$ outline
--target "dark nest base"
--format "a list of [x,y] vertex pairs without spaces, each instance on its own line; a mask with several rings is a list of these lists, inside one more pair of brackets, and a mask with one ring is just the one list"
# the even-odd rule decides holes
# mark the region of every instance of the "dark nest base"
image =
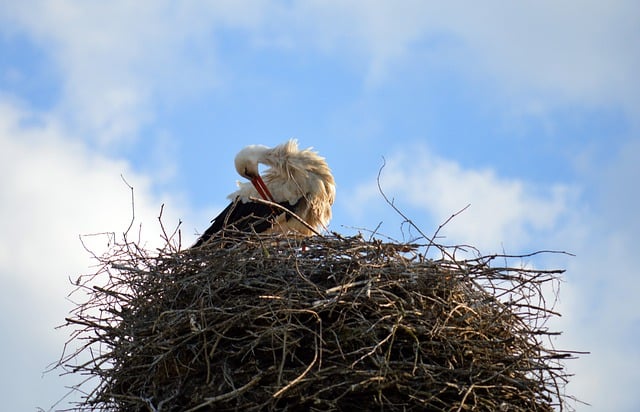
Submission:
[[101,264],[96,274],[79,279],[77,287],[88,294],[66,321],[73,331],[70,343],[81,346],[59,362],[68,373],[88,375],[97,379],[96,387],[77,408],[81,410],[135,411],[329,411],[334,410],[423,411],[547,411],[566,407],[562,389],[568,378],[561,361],[572,354],[551,349],[544,321],[556,314],[546,307],[542,292],[562,272],[491,266],[495,262],[506,263],[506,257],[487,256],[471,260],[424,260],[419,247],[335,236],[322,238],[292,239],[254,236],[216,239],[203,247],[179,252],[171,247],[151,253],[129,243],[115,247],[107,256],[98,258]]

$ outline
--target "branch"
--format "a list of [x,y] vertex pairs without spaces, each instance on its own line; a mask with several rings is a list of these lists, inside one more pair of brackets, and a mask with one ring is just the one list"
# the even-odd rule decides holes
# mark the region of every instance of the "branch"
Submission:
[[456,216],[466,210],[470,205],[465,206],[464,208],[450,216],[445,222],[440,225],[432,237],[427,236],[414,222],[395,206],[394,202],[387,197],[382,188],[380,179],[381,177],[382,171],[386,165],[386,160],[383,156],[383,163],[378,172],[377,181],[378,190],[388,204],[411,226],[415,228],[422,237],[428,241],[428,243],[425,252],[425,257],[429,250],[430,246],[436,246],[441,252],[452,260],[455,260],[454,256],[447,252],[445,248],[434,242],[434,240],[441,229]]
[[[434,232],[432,239],[435,239],[442,228],[447,224],[454,218],[463,212],[468,208],[471,206],[468,203],[465,207],[454,213],[449,217],[446,221],[439,225],[438,229]],[[432,240],[430,240],[430,244],[428,244],[425,252],[425,256],[428,252],[429,248],[432,244],[436,245],[435,244]]]
[[284,207],[277,203],[259,198],[249,197],[250,200],[259,203],[265,204],[284,212],[292,216],[301,223],[308,229],[317,235],[323,238],[323,235],[292,211]]
[[186,412],[192,412],[217,402],[222,401],[236,397],[245,392],[257,384],[262,377],[262,374],[260,374],[241,387],[227,393],[210,398],[206,398],[206,401],[192,408],[187,410]]
[[122,174],[120,176],[122,180],[129,188],[131,192],[131,198],[132,216],[131,221],[128,228],[127,229],[123,234],[126,241],[126,239],[128,234],[132,227],[135,220],[135,212],[134,193],[134,189],[126,180]]

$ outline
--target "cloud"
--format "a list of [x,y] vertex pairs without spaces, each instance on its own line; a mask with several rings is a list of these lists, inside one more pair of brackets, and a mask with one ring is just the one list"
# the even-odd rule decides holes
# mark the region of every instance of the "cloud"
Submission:
[[640,186],[632,184],[631,176],[639,176],[640,170],[635,154],[640,150],[640,138],[627,141],[609,160],[596,157],[586,160],[582,178],[589,183],[588,196],[580,197],[580,203],[572,204],[566,220],[557,228],[556,241],[570,246],[576,257],[567,261],[566,283],[562,287],[559,311],[565,315],[554,322],[556,329],[564,331],[557,344],[565,347],[592,352],[577,361],[569,362],[570,371],[575,372],[568,389],[585,401],[593,404],[595,410],[634,411],[638,409],[638,401],[633,395],[640,379],[640,371],[630,366],[640,363],[640,352],[636,343],[640,338],[640,309],[636,303],[640,283],[635,262],[637,236],[640,229],[637,211],[640,206]]
[[367,72],[368,83],[379,84],[394,73],[394,68],[409,64],[421,67],[427,76],[435,70],[462,74],[478,87],[490,83],[491,91],[522,100],[523,112],[570,103],[590,106],[610,105],[623,108],[637,116],[640,111],[640,91],[635,72],[640,62],[640,45],[627,40],[640,35],[635,17],[640,11],[637,2],[621,0],[603,4],[597,1],[543,2],[527,1],[512,6],[493,0],[473,9],[462,9],[458,5],[410,0],[398,5],[383,1],[294,1],[282,6],[258,0],[249,2],[178,3],[165,1],[91,3],[70,1],[9,2],[2,6],[6,31],[25,31],[49,54],[54,69],[63,76],[64,83],[61,113],[80,126],[97,133],[96,139],[106,142],[134,136],[139,129],[153,121],[158,105],[171,105],[182,96],[199,95],[235,79],[218,55],[216,35],[228,30],[241,35],[257,48],[311,49],[342,57],[357,69]]
[[[200,14],[181,3],[144,1],[133,3],[126,2],[92,3],[69,1],[55,2],[37,1],[5,4],[3,8],[8,31],[26,32],[35,44],[45,50],[53,70],[60,73],[63,86],[56,113],[70,125],[103,145],[134,139],[142,128],[153,122],[159,107],[174,104],[182,98],[212,90],[218,80],[214,47],[210,44],[212,23],[206,19],[211,13]],[[219,10],[229,10],[228,15],[235,16],[228,4]]]
[[[499,252],[504,246],[509,251],[519,250],[530,245],[536,234],[547,232],[556,227],[560,218],[567,212],[568,204],[577,189],[559,183],[547,189],[521,180],[502,178],[490,169],[480,170],[465,169],[456,162],[438,157],[419,144],[391,155],[382,171],[380,181],[383,191],[390,197],[395,198],[396,204],[401,209],[409,207],[419,216],[429,216],[425,223],[434,228],[445,221],[453,214],[470,204],[469,208],[450,221],[439,235],[446,235],[446,244],[472,244],[485,253]],[[352,214],[379,197],[377,182],[370,182],[356,189],[355,194],[348,204],[352,204]]]
[[633,260],[628,259],[634,252],[633,242],[630,229],[619,227],[606,232],[599,232],[597,228],[601,222],[598,216],[586,215],[567,223],[585,235],[577,236],[567,235],[561,229],[559,235],[568,245],[569,239],[579,240],[571,245],[577,257],[564,260],[563,264],[554,266],[567,269],[560,291],[560,299],[556,310],[564,315],[550,322],[550,328],[563,332],[554,342],[557,348],[591,352],[575,360],[565,362],[572,375],[566,392],[592,405],[594,411],[635,411],[638,407],[638,400],[632,395],[640,379],[640,371],[630,366],[640,363],[640,352],[636,343],[640,337],[640,311],[635,303],[636,293],[640,286]]
[[[68,379],[39,378],[47,365],[59,356],[69,331],[53,331],[54,327],[63,323],[71,304],[63,299],[71,290],[68,278],[91,272],[92,262],[80,243],[79,235],[114,231],[117,237],[127,228],[133,215],[129,188],[121,180],[121,173],[134,187],[136,221],[133,232],[138,233],[138,225],[142,224],[142,244],[152,247],[161,243],[157,217],[162,203],[166,201],[164,216],[167,227],[173,227],[182,213],[177,199],[154,194],[152,184],[146,177],[134,172],[127,161],[107,158],[91,150],[83,143],[68,136],[64,127],[53,118],[19,109],[17,103],[1,100],[0,105],[0,213],[3,217],[3,231],[0,240],[0,276],[3,286],[0,290],[0,323],[11,336],[4,341],[2,355],[4,388],[15,388],[15,396],[3,400],[3,406],[9,410],[22,410],[38,406],[47,408],[66,391],[62,386]],[[89,244],[98,255],[108,249],[107,238],[102,236],[88,238]]]
[[[275,14],[276,18],[270,25],[274,38],[289,35],[289,47],[306,47],[310,44],[329,53],[339,53],[348,56],[357,67],[363,67],[358,62],[364,60],[370,83],[379,83],[387,78],[395,66],[407,64],[421,65],[426,75],[435,69],[463,74],[479,87],[489,80],[494,93],[496,88],[506,96],[525,100],[526,105],[538,110],[541,105],[577,104],[589,106],[612,105],[625,108],[636,116],[640,110],[640,91],[635,73],[640,61],[640,45],[627,40],[640,35],[636,17],[640,11],[637,2],[621,0],[605,4],[597,1],[572,1],[568,2],[530,1],[507,5],[499,1],[483,2],[481,7],[463,8],[458,4],[416,1],[405,1],[400,5],[383,1],[313,1],[293,2],[288,13]],[[280,33],[274,27],[284,28]]]

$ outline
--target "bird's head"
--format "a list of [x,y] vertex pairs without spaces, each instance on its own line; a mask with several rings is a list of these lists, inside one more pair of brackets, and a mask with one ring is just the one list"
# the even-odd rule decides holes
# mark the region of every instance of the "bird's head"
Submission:
[[261,145],[251,145],[242,149],[235,157],[235,166],[238,173],[242,176],[251,181],[251,182],[263,199],[273,201],[273,197],[259,174],[259,163],[263,163],[266,156],[271,149],[269,147]]
[[258,164],[261,163],[266,152],[269,148],[262,145],[251,145],[242,149],[235,157],[235,166],[238,174],[250,180],[259,175]]

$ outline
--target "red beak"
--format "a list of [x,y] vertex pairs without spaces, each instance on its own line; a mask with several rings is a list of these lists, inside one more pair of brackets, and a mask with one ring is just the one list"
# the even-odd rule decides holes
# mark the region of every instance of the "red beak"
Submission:
[[270,192],[260,175],[257,175],[257,176],[251,179],[251,182],[256,189],[260,195],[264,200],[268,200],[274,202],[274,201],[273,197]]

